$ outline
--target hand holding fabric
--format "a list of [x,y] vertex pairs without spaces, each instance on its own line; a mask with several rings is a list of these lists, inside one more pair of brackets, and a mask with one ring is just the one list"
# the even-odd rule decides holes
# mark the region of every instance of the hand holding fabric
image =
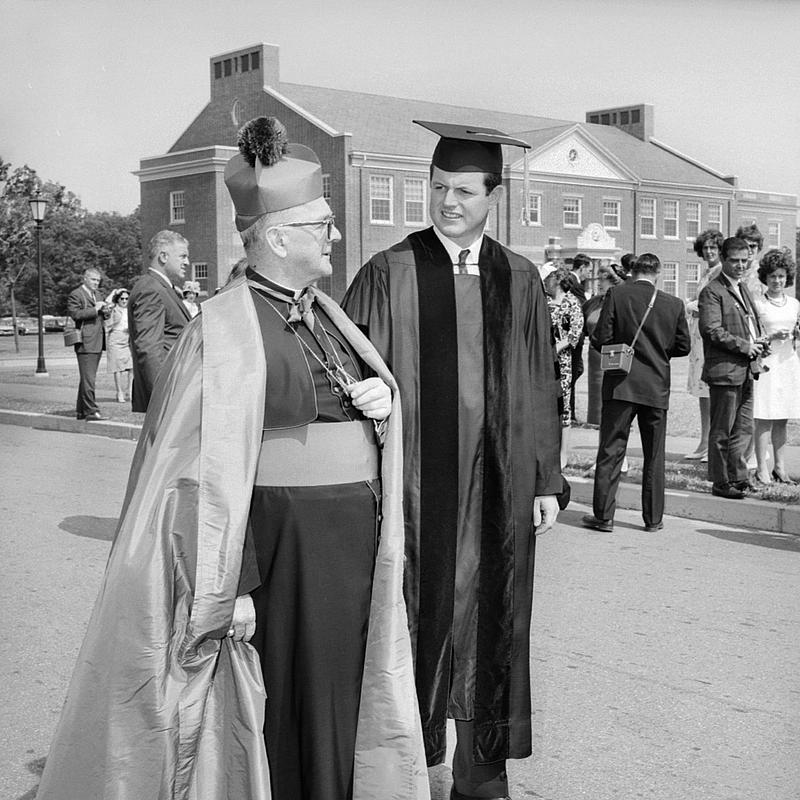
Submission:
[[559,509],[556,495],[535,496],[533,510],[533,518],[535,529],[535,535],[538,536],[546,532],[552,527],[556,520]]
[[256,619],[254,605],[249,593],[236,598],[232,620],[227,636],[236,641],[249,641],[255,633]]
[[349,395],[354,407],[367,417],[376,420],[382,420],[389,416],[392,400],[391,389],[380,377],[372,377],[352,384],[349,388]]

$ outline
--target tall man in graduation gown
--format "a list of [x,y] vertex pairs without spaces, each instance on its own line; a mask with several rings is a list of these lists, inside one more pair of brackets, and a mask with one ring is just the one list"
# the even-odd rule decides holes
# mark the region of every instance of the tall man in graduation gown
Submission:
[[321,166],[312,150],[286,142],[285,128],[274,118],[258,118],[240,131],[240,153],[229,161],[225,174],[250,264],[247,273],[205,304],[171,351],[158,378],[136,452],[119,529],[38,794],[40,800],[103,798],[107,800],[270,800],[430,800],[413,676],[411,645],[402,594],[401,416],[395,383],[374,349],[336,304],[312,286],[331,270],[329,251],[339,235],[322,194]]
[[499,132],[424,122],[418,123],[442,136],[434,152],[430,176],[430,215],[433,225],[372,258],[356,276],[342,304],[346,312],[366,332],[396,376],[402,397],[404,433],[404,502],[406,537],[406,597],[415,656],[416,680],[429,766],[443,762],[447,717],[456,719],[453,797],[504,797],[509,793],[504,760],[531,754],[529,647],[535,531],[548,530],[557,515],[556,493],[560,491],[558,386],[549,317],[541,281],[534,265],[483,234],[488,214],[502,195],[502,144],[528,146]]

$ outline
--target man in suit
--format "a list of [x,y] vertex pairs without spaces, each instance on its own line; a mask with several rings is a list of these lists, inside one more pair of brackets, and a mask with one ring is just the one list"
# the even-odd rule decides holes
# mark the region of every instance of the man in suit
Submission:
[[104,419],[100,413],[95,397],[95,386],[96,374],[102,352],[105,348],[104,320],[110,315],[111,309],[102,299],[98,299],[97,292],[101,278],[99,271],[93,268],[87,268],[83,274],[83,284],[68,295],[67,303],[68,313],[76,323],[76,327],[81,333],[81,341],[74,345],[79,371],[79,383],[76,406],[76,415],[79,420],[95,421]]
[[148,252],[149,270],[133,284],[128,306],[130,343],[133,361],[132,411],[146,412],[156,379],[167,354],[191,317],[183,299],[181,288],[189,261],[187,240],[176,231],[162,230],[151,239]]
[[[577,253],[572,261],[570,276],[570,292],[578,301],[581,307],[588,300],[584,287],[584,283],[591,275],[592,264],[590,258],[585,254]],[[569,399],[571,420],[576,422],[575,409],[575,385],[580,376],[584,373],[583,352],[584,341],[585,337],[582,333],[572,351],[571,358],[572,373]]]
[[722,269],[719,275],[708,283],[699,296],[699,328],[704,348],[704,363],[702,378],[709,386],[710,418],[708,473],[713,495],[740,500],[749,486],[746,452],[752,436],[753,418],[753,379],[758,377],[760,357],[765,355],[767,344],[762,339],[763,331],[750,294],[744,280],[750,258],[748,243],[741,238],[731,237],[722,243]]
[[[635,342],[632,366],[629,373],[605,373],[603,377],[600,437],[596,465],[593,500],[593,514],[583,517],[583,526],[602,531],[612,531],[616,495],[622,464],[633,419],[637,418],[641,437],[644,457],[642,484],[642,513],[646,532],[663,529],[665,439],[670,387],[670,358],[689,355],[690,339],[682,300],[655,289],[655,284],[662,265],[654,254],[644,254],[636,260],[631,279],[607,291],[598,323],[591,337],[591,345],[598,350],[607,344]],[[635,333],[644,319],[638,338]]]

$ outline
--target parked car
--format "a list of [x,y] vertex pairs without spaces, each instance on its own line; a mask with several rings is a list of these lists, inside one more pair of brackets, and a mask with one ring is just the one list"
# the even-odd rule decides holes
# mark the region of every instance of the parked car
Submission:
[[[12,336],[14,331],[13,326],[13,321],[12,317],[5,317],[0,320],[0,335],[5,336]],[[17,331],[19,335],[24,335],[28,333],[28,327],[24,320],[17,318]]]
[[67,326],[67,317],[59,317],[51,315],[43,315],[44,333],[55,332],[63,332]]

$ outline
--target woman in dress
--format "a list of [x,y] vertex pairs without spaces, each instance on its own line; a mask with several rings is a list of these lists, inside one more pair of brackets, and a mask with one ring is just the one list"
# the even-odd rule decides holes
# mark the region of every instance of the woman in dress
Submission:
[[562,393],[561,420],[562,429],[561,448],[561,467],[566,466],[569,443],[568,433],[571,423],[571,417],[569,405],[570,388],[572,379],[572,351],[582,334],[584,321],[580,303],[570,291],[571,282],[570,271],[565,267],[559,267],[548,274],[544,281],[544,288],[549,297],[548,304],[560,371],[560,381]]
[[[761,257],[757,275],[767,291],[754,299],[764,330],[770,341],[770,353],[761,361],[764,369],[754,383],[754,402],[755,446],[757,465],[755,480],[767,484],[772,480],[782,483],[794,483],[786,471],[784,461],[788,418],[800,418],[800,361],[797,351],[798,320],[800,313],[800,301],[786,293],[786,288],[793,286],[796,268],[790,248],[784,247],[769,250]],[[769,470],[768,463],[770,442],[773,450],[773,470]]]
[[122,403],[130,400],[132,361],[129,343],[128,316],[128,308],[129,290],[125,288],[113,290],[105,302],[112,307],[110,316],[105,320],[107,368],[109,373],[114,375],[117,402]]
[[183,297],[183,302],[189,313],[191,318],[194,318],[200,311],[199,305],[196,301],[200,291],[200,286],[198,281],[185,281],[182,291]]
[[[701,379],[704,359],[702,339],[699,330],[699,321],[698,302],[696,298],[686,302],[686,313],[691,342],[691,349],[688,363],[687,392],[698,398],[701,424],[700,441],[695,451],[684,458],[708,462],[708,441],[710,425],[710,405],[708,385]],[[717,230],[709,229],[699,234],[694,243],[694,252],[706,262],[705,269],[699,279],[697,290],[697,296],[708,282],[716,277],[721,270],[720,248],[725,237]]]

